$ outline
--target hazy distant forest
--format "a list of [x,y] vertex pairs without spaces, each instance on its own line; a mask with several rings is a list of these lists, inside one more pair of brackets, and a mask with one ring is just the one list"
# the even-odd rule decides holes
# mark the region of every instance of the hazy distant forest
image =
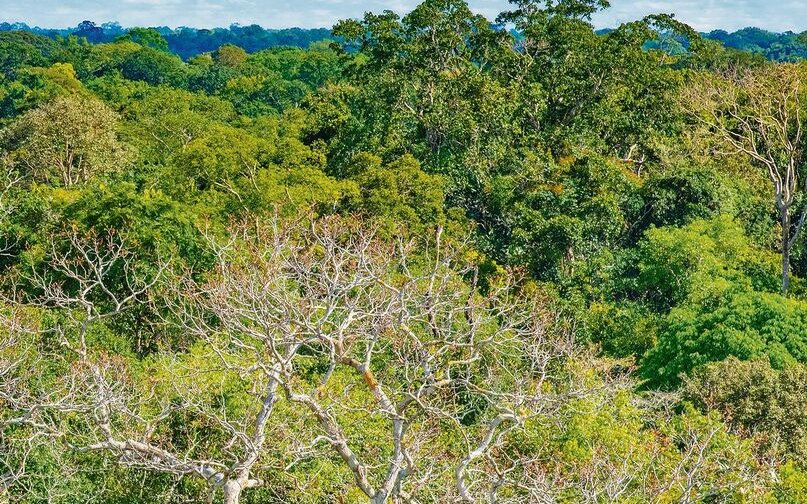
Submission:
[[807,503],[807,131],[807,49],[801,36],[749,30],[700,34],[668,15],[657,15],[598,32],[589,21],[607,0],[516,0],[495,20],[475,15],[462,0],[427,0],[409,13],[375,12],[324,30],[122,28],[85,22],[76,30],[50,31],[5,24],[0,32],[0,503],[501,503]]
[[[330,29],[302,29],[298,28],[276,29],[265,29],[257,25],[244,26],[235,24],[228,28],[200,29],[185,27],[174,29],[167,27],[153,27],[166,41],[169,51],[185,59],[207,52],[214,51],[224,44],[236,45],[249,53],[277,46],[290,46],[306,48],[313,42],[334,39]],[[731,33],[721,30],[698,34],[705,38],[721,42],[727,48],[756,53],[770,60],[792,62],[807,58],[807,46],[802,35],[791,32],[776,33],[752,27],[748,27]],[[116,22],[97,24],[87,19],[74,28],[50,29],[29,26],[24,23],[0,23],[0,31],[26,31],[53,38],[74,36],[95,43],[113,42],[130,31]],[[662,36],[677,35],[679,42],[686,41],[686,35],[678,33],[662,32]],[[507,29],[507,24],[495,24],[493,29]],[[611,29],[599,29],[596,34],[607,34]],[[518,36],[517,30],[513,35]]]

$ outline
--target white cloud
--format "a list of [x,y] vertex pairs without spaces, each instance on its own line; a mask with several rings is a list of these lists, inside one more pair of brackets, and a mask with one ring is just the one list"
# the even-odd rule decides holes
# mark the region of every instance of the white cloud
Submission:
[[678,19],[702,31],[717,29],[734,30],[750,26],[754,26],[776,31],[790,30],[799,32],[807,30],[807,2],[792,0],[782,0],[778,2],[765,0],[611,0],[612,8],[596,16],[595,21],[599,26],[614,26],[622,22],[640,18],[648,14],[657,13],[674,13]]

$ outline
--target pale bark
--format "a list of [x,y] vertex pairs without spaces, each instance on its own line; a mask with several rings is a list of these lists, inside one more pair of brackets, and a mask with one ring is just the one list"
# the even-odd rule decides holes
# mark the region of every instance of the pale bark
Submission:
[[803,126],[801,118],[804,102],[801,66],[792,64],[779,64],[754,70],[736,71],[722,76],[704,75],[692,82],[685,97],[685,105],[690,111],[693,118],[718,135],[724,146],[728,147],[726,154],[740,154],[764,171],[772,185],[776,209],[781,227],[782,293],[787,294],[790,282],[790,253],[802,230],[804,214],[794,229],[791,214],[798,195],[805,192],[807,180],[801,172],[803,157]]

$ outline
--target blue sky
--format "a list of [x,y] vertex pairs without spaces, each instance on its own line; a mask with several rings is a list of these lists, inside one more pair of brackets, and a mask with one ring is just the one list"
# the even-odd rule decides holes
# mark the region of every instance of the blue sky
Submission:
[[[75,26],[80,20],[89,19],[97,22],[118,21],[125,26],[155,25],[207,27],[226,26],[235,22],[243,24],[257,23],[265,27],[330,27],[337,19],[361,16],[364,11],[390,9],[400,13],[408,12],[419,0],[118,0],[0,0],[0,21],[20,21],[44,27],[60,27]],[[756,26],[777,31],[791,30],[799,32],[807,30],[807,0],[611,0],[612,8],[596,17],[595,24],[600,27],[614,26],[621,22],[636,19],[650,13],[675,13],[678,18],[700,30],[720,28],[731,30],[749,26]],[[473,9],[491,18],[508,7],[506,0],[468,0]]]

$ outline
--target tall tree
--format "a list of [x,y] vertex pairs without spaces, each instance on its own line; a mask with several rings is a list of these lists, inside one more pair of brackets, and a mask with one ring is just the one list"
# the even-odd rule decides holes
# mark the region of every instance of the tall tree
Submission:
[[794,219],[793,213],[802,202],[801,198],[807,188],[807,178],[803,172],[804,136],[804,108],[807,104],[807,88],[804,84],[805,66],[801,64],[776,64],[754,69],[732,69],[719,75],[700,73],[695,75],[684,93],[684,105],[695,120],[717,136],[720,142],[719,153],[745,156],[751,164],[763,170],[771,182],[775,204],[781,229],[782,293],[786,294],[789,288],[791,271],[791,252],[803,229],[807,215],[807,206],[803,206],[799,216]]
[[100,100],[64,95],[25,114],[0,133],[0,142],[4,150],[9,153],[8,161],[17,166],[21,172],[40,182],[56,183],[68,187],[85,182],[99,174],[115,171],[121,168],[126,159],[126,151],[122,143],[118,141],[116,129],[117,115]]
[[151,47],[163,51],[168,52],[168,44],[159,31],[153,28],[145,28],[137,27],[128,30],[125,34],[117,38],[116,41],[131,41],[147,47]]

